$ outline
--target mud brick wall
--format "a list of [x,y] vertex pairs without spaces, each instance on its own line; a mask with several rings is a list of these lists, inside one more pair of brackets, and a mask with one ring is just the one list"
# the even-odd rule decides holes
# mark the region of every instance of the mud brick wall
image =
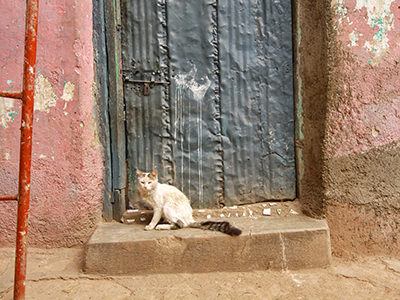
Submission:
[[400,227],[400,121],[400,1],[333,0],[329,1],[301,1],[297,5],[297,22],[298,99],[303,105],[301,116],[302,139],[297,140],[303,155],[303,165],[300,161],[300,193],[304,211],[312,216],[327,217],[330,226],[333,250],[335,255],[370,254],[398,254],[400,250],[398,235]]

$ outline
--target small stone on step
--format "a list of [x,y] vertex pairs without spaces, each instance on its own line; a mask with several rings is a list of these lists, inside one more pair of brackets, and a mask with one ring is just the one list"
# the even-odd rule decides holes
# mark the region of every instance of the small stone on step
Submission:
[[272,215],[271,214],[271,209],[269,208],[265,208],[267,209],[264,209],[262,214],[268,216]]

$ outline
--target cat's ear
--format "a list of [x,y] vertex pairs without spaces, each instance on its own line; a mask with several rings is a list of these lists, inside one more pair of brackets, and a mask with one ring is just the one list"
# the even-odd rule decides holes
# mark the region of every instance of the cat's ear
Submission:
[[151,174],[150,172],[150,177],[155,178],[153,179],[157,178],[158,173],[156,169],[155,168],[152,172]]
[[139,177],[143,177],[144,175],[138,168],[136,172]]

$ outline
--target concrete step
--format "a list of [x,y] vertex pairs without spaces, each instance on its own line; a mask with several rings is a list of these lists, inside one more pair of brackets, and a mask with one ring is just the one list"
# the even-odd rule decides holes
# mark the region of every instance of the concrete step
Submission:
[[233,271],[244,271],[274,269],[290,270],[328,266],[331,261],[331,254],[329,229],[325,220],[317,220],[303,216],[292,216],[290,217],[274,217],[240,218],[229,219],[229,222],[242,229],[243,233],[237,237],[233,237],[217,232],[188,228],[171,231],[144,231],[144,225],[139,224],[129,225],[118,223],[104,223],[100,224],[86,246],[84,262],[84,271],[88,273],[97,273],[111,275],[162,273]]

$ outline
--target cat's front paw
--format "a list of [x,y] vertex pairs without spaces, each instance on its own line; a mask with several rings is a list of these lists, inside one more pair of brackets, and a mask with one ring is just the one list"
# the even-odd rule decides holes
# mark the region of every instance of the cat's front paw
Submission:
[[147,225],[147,227],[146,225],[144,229],[147,231],[153,230],[155,228],[153,226],[149,225]]

